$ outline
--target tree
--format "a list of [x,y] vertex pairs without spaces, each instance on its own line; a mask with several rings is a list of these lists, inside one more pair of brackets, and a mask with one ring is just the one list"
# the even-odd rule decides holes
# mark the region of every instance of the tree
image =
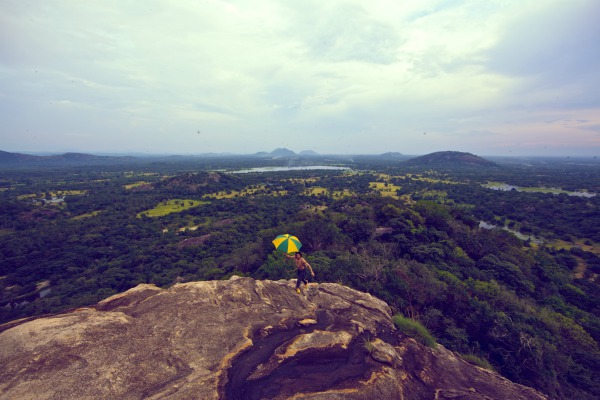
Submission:
[[304,245],[311,251],[318,251],[328,247],[336,241],[336,239],[339,235],[339,230],[336,225],[324,218],[315,218],[304,223],[300,229],[300,233]]
[[358,243],[362,241],[366,241],[370,238],[376,227],[375,222],[369,219],[350,218],[343,224],[342,228],[344,233],[351,237],[354,242]]

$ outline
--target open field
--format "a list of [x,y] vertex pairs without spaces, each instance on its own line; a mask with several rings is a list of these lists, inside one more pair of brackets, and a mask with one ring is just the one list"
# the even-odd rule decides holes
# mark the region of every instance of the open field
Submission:
[[342,189],[344,190],[339,190],[333,191],[333,198],[340,198],[348,196],[352,196],[356,194],[355,193],[347,189]]
[[140,172],[132,171],[128,171],[123,174],[126,176],[158,176],[159,174],[160,173],[154,172]]
[[179,212],[202,205],[208,203],[201,201],[197,200],[185,199],[171,199],[160,203],[154,208],[140,213],[136,216],[139,218],[143,216],[152,217],[161,217],[173,213]]
[[318,178],[292,178],[288,179],[283,180],[285,181],[295,183],[301,183],[299,184],[308,183],[314,183],[318,181]]
[[554,240],[547,243],[548,246],[559,250],[561,249],[570,250],[574,247],[579,247],[584,251],[600,255],[600,244],[596,243],[592,243],[591,245],[585,244],[585,240],[576,240],[575,243],[562,240]]
[[[456,184],[461,184],[461,182],[454,181],[446,179],[442,179],[434,178],[430,176],[423,176],[422,174],[412,173],[407,173],[403,175],[396,175],[392,176],[388,175],[380,174],[380,176],[385,178],[386,182],[392,178],[405,179],[409,179],[415,181],[425,182],[429,183]],[[430,175],[438,175],[433,172],[429,172]]]
[[79,220],[96,216],[102,212],[103,211],[97,210],[99,211],[95,211],[79,215],[72,218],[74,220]]
[[141,186],[145,185],[150,184],[150,182],[144,181],[138,181],[140,182],[131,183],[133,184],[128,184],[124,185],[125,189],[130,189]]
[[55,191],[44,192],[37,194],[33,193],[21,195],[16,198],[22,200],[40,198],[45,198],[49,196],[52,197],[57,198],[70,195],[83,195],[87,194],[87,190],[61,190]]
[[19,200],[22,200],[33,199],[37,197],[37,195],[35,194],[26,194],[17,196],[18,201]]
[[235,190],[220,191],[213,193],[208,194],[201,196],[204,198],[217,199],[223,199],[263,194],[264,195],[282,196],[287,194],[287,191],[283,190],[275,190],[267,188],[265,185],[253,185],[245,188],[239,191]]
[[325,195],[329,195],[329,191],[327,188],[315,186],[316,187],[311,187],[306,189],[303,193],[304,195],[313,196]]
[[431,183],[439,183],[457,185],[462,183],[459,182],[442,179],[437,179],[428,177],[414,176],[409,179],[416,181],[426,182]]
[[401,187],[390,183],[384,182],[370,182],[369,185],[370,188],[378,192],[383,196],[386,196],[398,199],[397,190],[401,189]]
[[420,195],[424,198],[434,198],[440,200],[446,199],[447,197],[447,193],[446,191],[436,190],[424,190],[419,192]]

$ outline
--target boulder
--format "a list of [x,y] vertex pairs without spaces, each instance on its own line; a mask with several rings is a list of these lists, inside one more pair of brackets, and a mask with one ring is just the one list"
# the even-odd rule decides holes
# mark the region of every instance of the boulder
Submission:
[[262,399],[546,399],[540,392],[511,382],[495,373],[467,363],[454,353],[438,345],[435,349],[423,346],[398,332],[393,325],[389,305],[370,295],[333,283],[312,284],[300,295],[295,292],[295,281],[259,281],[249,278],[234,277],[227,281],[211,281],[176,284],[166,290],[150,285],[141,285],[91,306],[55,315],[13,322],[0,326],[0,399]]

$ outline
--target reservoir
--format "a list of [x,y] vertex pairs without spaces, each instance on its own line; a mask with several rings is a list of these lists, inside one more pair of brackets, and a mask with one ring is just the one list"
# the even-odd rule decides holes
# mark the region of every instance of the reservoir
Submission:
[[556,188],[528,187],[521,187],[504,183],[492,182],[481,186],[492,190],[507,191],[515,190],[521,192],[526,192],[549,193],[557,195],[560,194],[565,194],[571,196],[585,197],[588,198],[593,197],[597,194],[591,192],[575,191],[568,191]]
[[234,171],[231,173],[253,173],[276,172],[292,171],[313,170],[350,170],[352,169],[347,167],[329,166],[318,165],[316,166],[309,166],[287,167],[262,167],[252,168]]

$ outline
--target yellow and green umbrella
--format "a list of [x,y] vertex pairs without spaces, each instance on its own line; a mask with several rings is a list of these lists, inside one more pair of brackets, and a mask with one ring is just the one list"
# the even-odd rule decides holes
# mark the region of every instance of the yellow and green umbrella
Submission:
[[294,253],[299,251],[302,245],[298,238],[292,235],[288,234],[283,234],[276,237],[272,242],[277,250],[282,251],[286,253]]

